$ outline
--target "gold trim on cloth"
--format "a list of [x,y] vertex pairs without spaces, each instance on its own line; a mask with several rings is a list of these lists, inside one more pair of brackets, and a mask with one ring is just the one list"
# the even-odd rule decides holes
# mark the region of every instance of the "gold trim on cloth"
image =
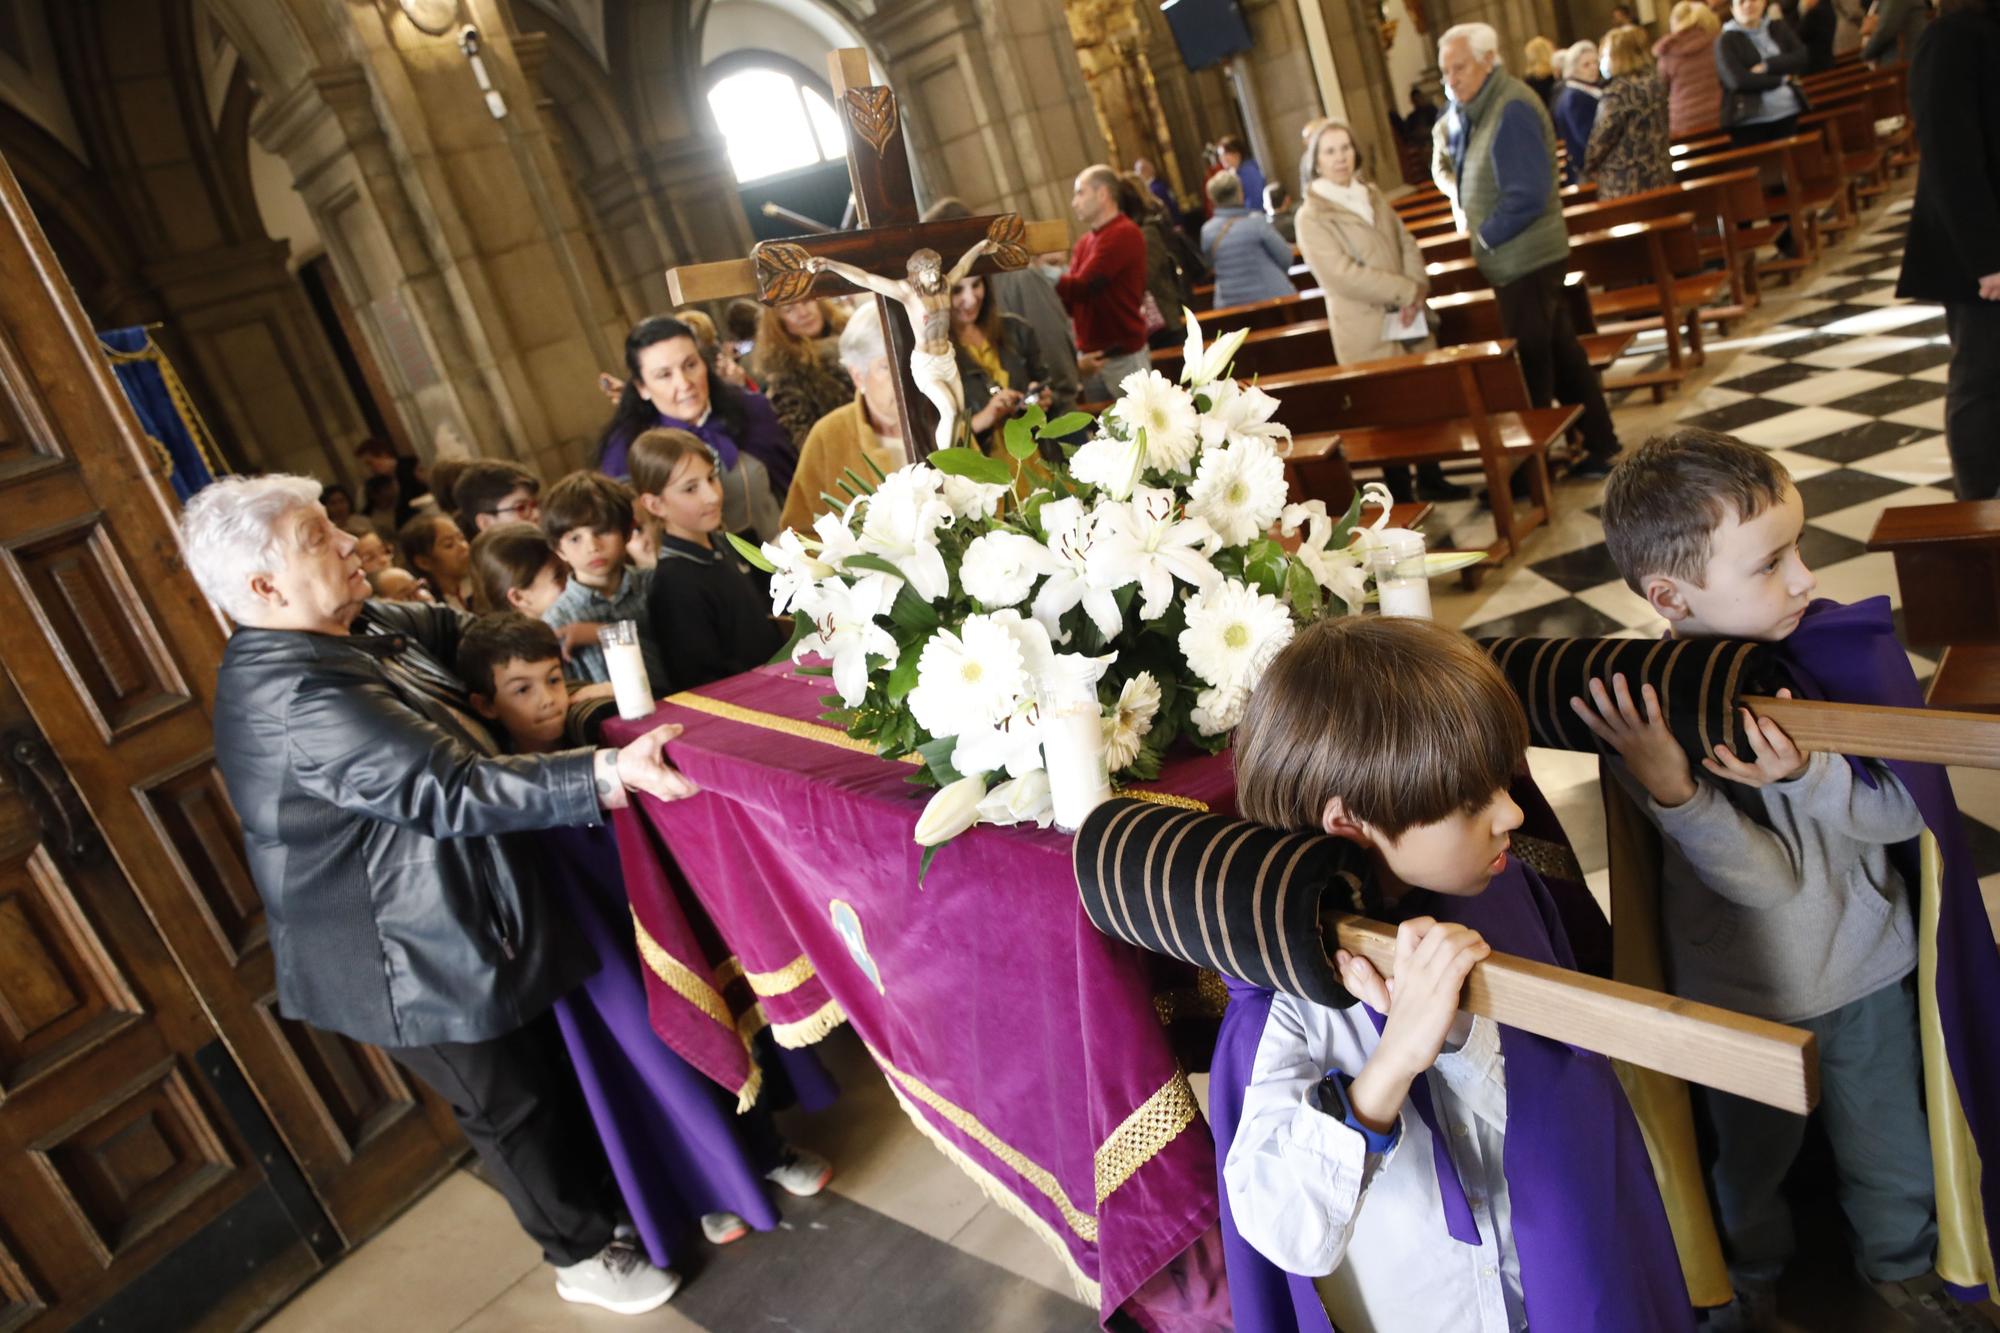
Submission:
[[991,1153],[1047,1198],[1059,1210],[1070,1229],[1081,1239],[1094,1245],[1099,1239],[1098,1219],[1076,1207],[1054,1175],[1002,1140],[970,1113],[946,1099],[918,1080],[893,1066],[870,1045],[869,1054],[889,1077],[892,1086],[920,1102]]
[[1225,1013],[1229,1003],[1227,984],[1218,973],[1208,969],[1200,969],[1194,986],[1156,992],[1153,998],[1155,1013],[1163,1027],[1191,1019],[1220,1019]]
[[1927,830],[1922,836],[1919,905],[1918,993],[1921,1044],[1938,1227],[1936,1271],[1946,1282],[1965,1287],[1991,1286],[1995,1279],[1995,1267],[1981,1207],[1981,1162],[1958,1096],[1949,1063],[1936,996],[1938,935],[1943,881],[1941,852],[1934,836]]
[[1153,1158],[1197,1117],[1197,1104],[1184,1072],[1177,1069],[1172,1079],[1153,1094],[1120,1124],[1094,1153],[1096,1200],[1099,1207],[1144,1164]]
[[[818,1010],[804,1018],[788,1022],[770,1024],[773,1039],[781,1046],[793,1049],[801,1048],[817,1043],[847,1021],[847,1016],[836,1000],[828,999]],[[760,1005],[757,1009],[761,1016],[764,1012]]]
[[1051,1223],[998,1181],[987,1169],[945,1136],[921,1114],[892,1077],[888,1086],[904,1112],[914,1125],[943,1155],[976,1183],[987,1197],[1026,1226],[1053,1249],[1071,1277],[1080,1298],[1094,1311],[1102,1306],[1101,1285],[1084,1274],[1060,1234]]
[[684,963],[665,950],[650,934],[634,912],[632,921],[637,948],[647,967],[683,999],[737,1038],[746,1053],[748,1072],[746,1081],[737,1091],[739,1115],[753,1106],[761,1090],[762,1073],[751,1048],[751,1041],[757,1029],[763,1025],[762,1014],[754,1006],[740,1018],[733,1017],[720,992]]
[[807,956],[802,954],[783,968],[768,972],[753,972],[743,969],[740,962],[734,958],[730,960],[758,996],[768,998],[786,994],[816,976],[816,970]]
[[[725,720],[758,727],[872,756],[879,754],[872,744],[855,739],[834,726],[789,717],[719,700],[690,691],[683,691],[667,697],[663,703],[686,708]],[[924,761],[919,754],[901,756],[896,762],[920,766]]]
[[1516,830],[1511,836],[1512,852],[1522,863],[1545,877],[1558,878],[1583,883],[1585,876],[1575,855],[1560,843],[1523,834]]
[[1178,809],[1208,813],[1212,807],[1197,798],[1172,793],[1135,789],[1113,788],[1114,798],[1125,798]]

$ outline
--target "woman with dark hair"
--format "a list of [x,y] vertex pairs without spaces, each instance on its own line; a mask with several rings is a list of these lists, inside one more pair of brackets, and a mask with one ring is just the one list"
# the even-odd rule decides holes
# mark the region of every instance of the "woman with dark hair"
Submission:
[[973,274],[953,286],[951,297],[951,332],[964,394],[968,424],[983,446],[999,426],[1030,399],[1049,412],[1055,406],[1037,336],[1024,319],[1003,312],[992,297],[985,277]]
[[[634,326],[626,339],[625,358],[628,380],[600,442],[597,469],[619,480],[629,477],[627,456],[631,443],[642,431],[662,426],[690,431],[716,451],[725,494],[725,520],[731,532],[752,528],[752,515],[768,515],[771,521],[755,525],[764,540],[776,535],[775,521],[797,463],[798,449],[764,396],[729,385],[714,373],[691,328],[675,318],[654,315]],[[769,496],[752,495],[751,487],[761,487]]]
[[1146,245],[1147,291],[1159,318],[1141,308],[1147,319],[1149,348],[1177,347],[1185,340],[1184,310],[1193,307],[1192,282],[1207,275],[1207,268],[1184,232],[1168,224],[1166,214],[1137,174],[1120,175],[1117,193],[1119,210],[1139,226]]
[[1229,134],[1218,140],[1218,160],[1220,169],[1235,172],[1240,183],[1243,198],[1261,203],[1266,182],[1263,172],[1240,136]]

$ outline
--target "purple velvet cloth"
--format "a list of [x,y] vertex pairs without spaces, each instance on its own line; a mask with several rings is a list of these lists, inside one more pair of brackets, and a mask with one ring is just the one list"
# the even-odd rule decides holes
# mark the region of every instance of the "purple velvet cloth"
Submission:
[[[1888,760],[1884,765],[1913,797],[1942,856],[1937,947],[1936,1001],[1955,1089],[1980,1157],[1982,1209],[1989,1237],[2000,1237],[2000,1023],[2000,955],[1984,905],[1964,826],[1944,767]],[[1844,703],[1923,707],[1923,690],[1894,631],[1888,597],[1874,597],[1848,606],[1824,599],[1815,601],[1782,647],[1798,696]],[[1923,883],[1916,842],[1894,849],[1891,856],[1913,893]],[[1872,784],[1865,767],[1856,762],[1857,770]]]
[[[642,1243],[655,1265],[669,1266],[705,1212],[731,1211],[759,1230],[774,1229],[779,1219],[759,1168],[747,1154],[725,1094],[664,1044],[651,1028],[629,911],[609,828],[552,829],[542,835],[551,886],[599,956],[601,969],[582,987],[556,1002],[557,1019],[611,1167]],[[830,1101],[831,1084],[808,1054],[788,1068],[804,1102]]]
[[[920,889],[913,828],[930,792],[910,784],[911,767],[876,757],[818,719],[826,682],[770,666],[668,699],[649,720],[606,723],[614,743],[670,721],[686,728],[668,754],[702,793],[675,803],[640,802],[646,824],[657,834],[756,991],[778,1041],[812,1041],[844,1017],[866,1043],[911,1116],[1042,1221],[1080,1273],[1100,1284],[1103,1317],[1124,1305],[1151,1329],[1210,1329],[1224,1318],[1225,1296],[1186,1258],[1215,1224],[1213,1144],[1193,1104],[1155,1002],[1154,958],[1097,932],[1081,910],[1070,861],[1071,839],[1050,829],[976,827],[939,850]],[[1233,790],[1226,756],[1171,764],[1161,785],[1226,809]],[[667,885],[636,840],[621,840],[628,887],[643,920]],[[1149,1104],[1168,1114],[1134,1117]]]
[[[656,425],[685,430],[712,446],[724,471],[734,468],[740,450],[760,460],[769,472],[773,491],[782,503],[797,465],[799,442],[792,440],[765,396],[748,390],[736,390],[744,409],[745,426],[739,437],[730,433],[720,413],[714,411],[698,426],[659,412]],[[613,478],[629,478],[628,456],[632,438],[619,437],[606,442],[598,469]]]
[[[1638,1125],[1608,1059],[1504,1026],[1500,1030],[1507,1085],[1506,1177],[1529,1324],[1539,1333],[1646,1333],[1693,1330],[1695,1322],[1671,1233]],[[1403,916],[1425,914],[1471,926],[1501,952],[1575,968],[1557,899],[1538,874],[1510,856],[1506,870],[1480,895],[1464,899],[1413,891],[1398,906]],[[1223,1239],[1237,1333],[1327,1333],[1331,1326],[1309,1277],[1284,1273],[1243,1240],[1230,1215],[1225,1188],[1222,1200]],[[1220,1163],[1240,1121],[1241,1105],[1270,1008],[1271,993],[1231,981],[1231,998],[1211,1068],[1209,1110]],[[1447,1200],[1464,1192],[1446,1153],[1437,1156],[1441,1191]],[[1458,1243],[1441,1232],[1439,1246]]]

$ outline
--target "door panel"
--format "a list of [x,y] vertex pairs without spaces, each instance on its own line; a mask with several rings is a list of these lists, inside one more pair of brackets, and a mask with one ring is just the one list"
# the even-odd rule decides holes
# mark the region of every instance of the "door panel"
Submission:
[[[160,449],[140,432],[10,173],[0,163],[0,626],[0,653],[29,723],[50,742],[39,767],[22,770],[56,842],[100,842],[103,873],[121,877],[144,923],[241,1071],[340,1233],[351,1242],[382,1224],[451,1164],[463,1147],[447,1108],[407,1080],[381,1053],[278,1019],[265,915],[245,861],[240,826],[215,767],[210,713],[225,629],[184,568]],[[7,1116],[40,1094],[39,1126],[0,1172],[35,1176],[45,1197],[65,1196],[72,1237],[113,1256],[148,1246],[168,1220],[228,1186],[228,1154],[177,1060],[202,1043],[151,1038],[149,990],[127,979],[60,866],[65,859],[23,852],[0,865],[0,957],[29,960],[0,966],[0,1091]],[[35,1079],[116,1049],[119,1075],[93,1086],[125,1089],[116,1108],[86,1099],[64,1109],[56,1082],[38,1089]],[[2,1236],[32,1280],[48,1257],[32,1235]]]

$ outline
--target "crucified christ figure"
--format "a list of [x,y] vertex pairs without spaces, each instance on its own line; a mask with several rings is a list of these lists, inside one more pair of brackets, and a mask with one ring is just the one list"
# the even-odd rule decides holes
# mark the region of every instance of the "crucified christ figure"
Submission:
[[939,253],[925,247],[909,257],[906,279],[888,278],[840,261],[816,256],[807,261],[810,272],[831,272],[855,285],[900,303],[908,314],[915,341],[909,369],[915,384],[939,411],[935,448],[946,449],[954,445],[958,421],[964,412],[963,387],[958,373],[951,333],[950,294],[953,287],[967,275],[978,258],[996,247],[990,239],[982,239],[967,251],[950,272],[943,272]]

